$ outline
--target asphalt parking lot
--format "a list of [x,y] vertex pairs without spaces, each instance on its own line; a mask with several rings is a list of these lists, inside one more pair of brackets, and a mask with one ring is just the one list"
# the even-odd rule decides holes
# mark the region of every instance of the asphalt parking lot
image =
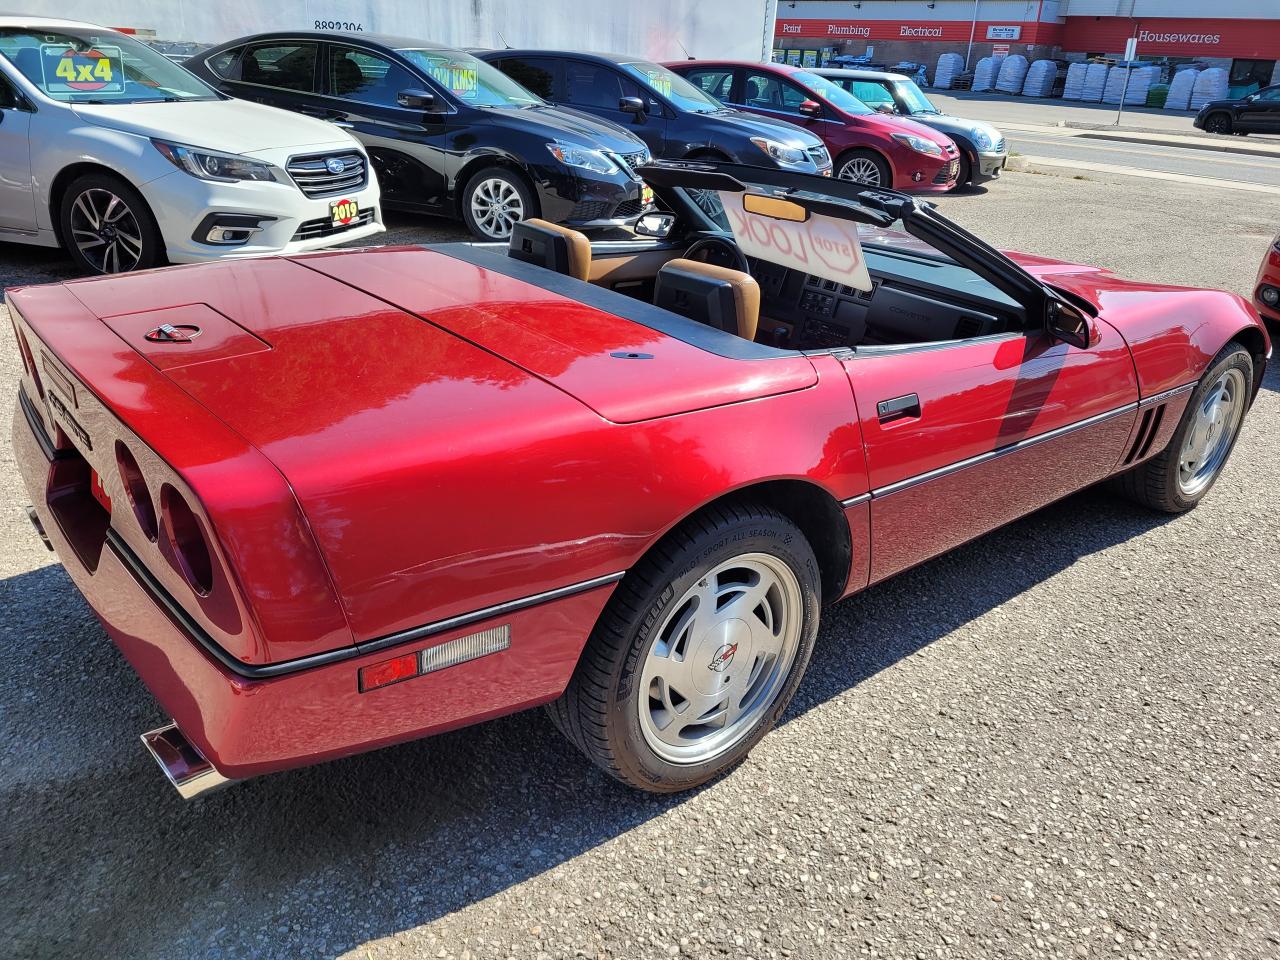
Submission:
[[[28,526],[8,444],[0,444],[0,708],[6,748],[0,759],[0,955],[7,957],[703,957],[1110,957],[1273,958],[1280,954],[1280,622],[1276,552],[1280,539],[1280,372],[1272,367],[1223,479],[1200,509],[1177,519],[1145,512],[1098,489],[1080,494],[827,611],[809,674],[783,724],[731,775],[687,797],[637,795],[596,773],[537,711],[336,763],[260,779],[185,805],[164,781],[136,736],[165,719]],[[986,191],[942,199],[944,211],[1002,247],[1102,264],[1130,277],[1246,292],[1278,221],[1275,198],[1148,179],[1010,174]],[[7,284],[64,278],[70,270],[60,255],[0,247],[0,280]],[[436,220],[395,219],[392,240],[457,239],[462,231]],[[13,397],[19,361],[10,343],[0,353],[0,396]]]

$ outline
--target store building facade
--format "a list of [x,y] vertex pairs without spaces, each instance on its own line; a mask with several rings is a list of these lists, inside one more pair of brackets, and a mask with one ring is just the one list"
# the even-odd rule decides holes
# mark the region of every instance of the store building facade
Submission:
[[970,67],[984,56],[1020,54],[1032,59],[1047,57],[1075,60],[1103,57],[1120,59],[1129,37],[1137,37],[1137,59],[1170,63],[1193,62],[1228,68],[1233,92],[1280,81],[1280,0],[1215,0],[1211,7],[1202,0],[840,0],[789,0],[779,3],[775,32],[775,59],[812,65],[837,54],[863,56],[882,64],[923,63],[931,73],[940,53],[954,52],[966,57]]

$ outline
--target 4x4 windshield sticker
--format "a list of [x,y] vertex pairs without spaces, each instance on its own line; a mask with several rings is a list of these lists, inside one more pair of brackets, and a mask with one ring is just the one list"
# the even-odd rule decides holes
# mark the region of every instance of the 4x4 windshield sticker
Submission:
[[77,50],[66,44],[45,44],[40,47],[44,90],[53,95],[96,93],[120,93],[124,91],[124,73],[122,55],[119,47],[101,45],[85,50]]

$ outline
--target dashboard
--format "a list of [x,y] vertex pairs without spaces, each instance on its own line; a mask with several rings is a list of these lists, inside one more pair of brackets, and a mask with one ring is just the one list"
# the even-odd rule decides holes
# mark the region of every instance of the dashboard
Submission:
[[[765,261],[754,261],[751,271],[761,288],[762,302],[759,341],[790,349],[813,349],[921,343],[971,338],[1021,328],[1024,320],[1022,308],[969,271],[954,264],[926,262],[894,255],[880,255],[874,259],[895,261],[876,265],[869,250],[867,260],[873,288],[867,292]],[[896,268],[892,274],[880,268],[885,265]]]

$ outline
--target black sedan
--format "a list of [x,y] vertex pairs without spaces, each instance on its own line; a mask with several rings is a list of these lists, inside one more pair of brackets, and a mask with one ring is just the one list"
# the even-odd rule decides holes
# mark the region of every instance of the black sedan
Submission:
[[616,125],[582,112],[554,107],[486,63],[461,51],[409,38],[300,32],[255,35],[217,46],[188,60],[184,66],[230,95],[323,118],[349,131],[366,146],[380,182],[385,207],[462,218],[476,236],[489,241],[507,239],[516,220],[536,217],[581,228],[617,226],[635,221],[645,210],[651,194],[633,170],[650,156],[644,142]]
[[1203,106],[1197,114],[1193,122],[1195,127],[1217,134],[1238,134],[1259,133],[1280,134],[1280,84],[1275,84],[1258,90],[1240,99],[1211,101]]
[[705,159],[776,167],[792,172],[831,174],[831,159],[822,140],[806,129],[785,121],[727,108],[697,86],[662,65],[629,56],[584,52],[511,49],[481,52],[481,57],[547,100],[624,126],[642,139],[656,157],[667,159]]

